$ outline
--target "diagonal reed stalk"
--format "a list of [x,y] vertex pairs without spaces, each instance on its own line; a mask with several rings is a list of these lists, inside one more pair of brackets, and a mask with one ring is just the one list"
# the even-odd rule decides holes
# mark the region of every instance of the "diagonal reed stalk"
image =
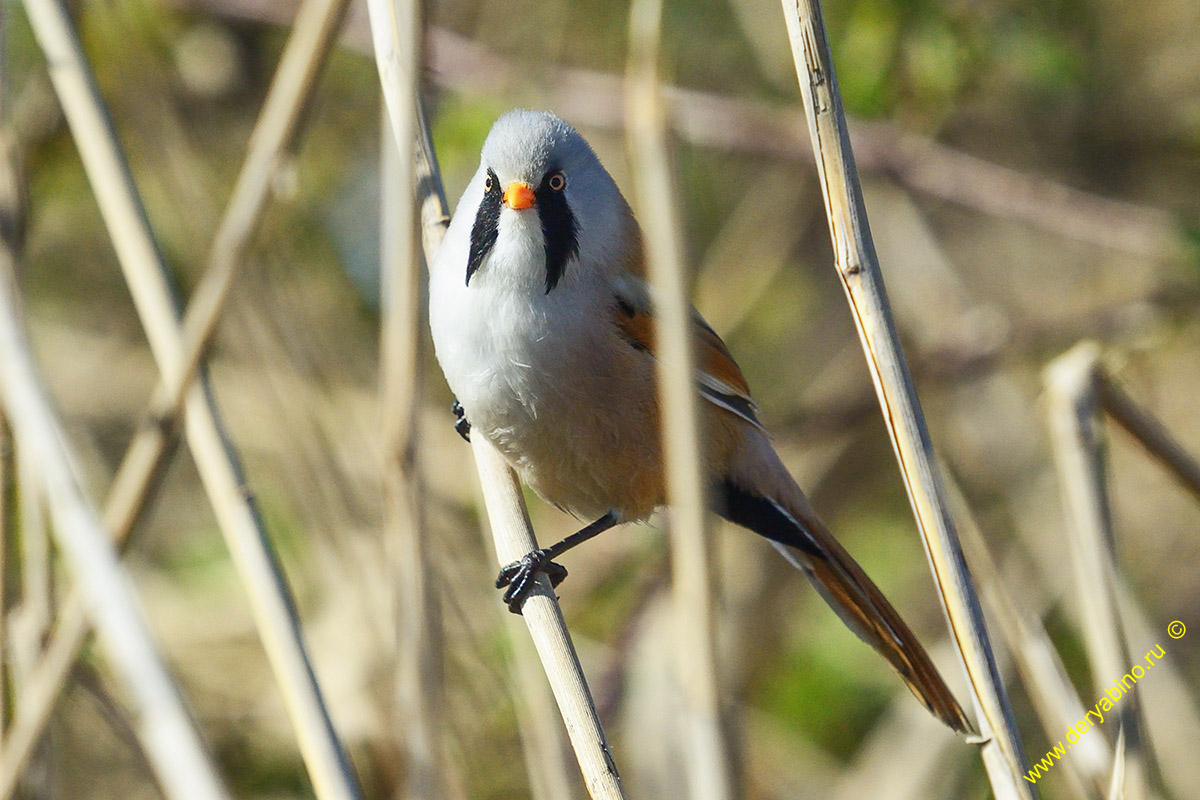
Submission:
[[826,207],[838,275],[849,302],[903,478],[954,639],[966,669],[977,714],[983,761],[996,796],[1002,800],[1035,797],[1035,791],[1021,776],[1027,771],[1026,761],[1004,687],[997,670],[978,598],[959,544],[925,422],[895,328],[871,236],[818,0],[781,0]]
[[[625,795],[580,665],[556,599],[547,578],[539,574],[533,591],[523,605],[523,616],[561,712],[590,796],[595,800],[622,800]],[[375,53],[383,94],[400,153],[411,152],[413,136],[417,138],[418,191],[421,198],[422,239],[426,262],[431,263],[445,232],[449,215],[426,120],[419,107],[416,116],[418,131],[410,128],[413,117],[403,103],[416,95],[398,84],[411,78],[403,66],[409,56],[400,51],[402,39],[394,9],[387,0],[369,0],[368,5]],[[472,445],[500,565],[515,561],[537,547],[516,475],[500,454],[481,436],[474,436]]]
[[674,641],[682,700],[681,747],[687,774],[687,796],[699,800],[723,800],[735,796],[732,765],[722,722],[715,639],[714,582],[712,576],[712,535],[707,520],[701,447],[691,309],[683,243],[674,198],[666,139],[665,106],[662,100],[657,71],[662,12],[662,0],[634,0],[630,13],[630,46],[627,73],[627,139],[636,186],[645,239],[648,274],[655,300],[659,392],[670,523]]
[[[625,795],[580,664],[549,580],[539,572],[534,588],[524,603],[522,613],[559,707],[588,791],[593,800],[622,800]],[[538,546],[531,527],[516,475],[500,453],[482,436],[473,436],[472,445],[500,565],[515,562]]]
[[[353,800],[360,796],[356,779],[334,729],[311,664],[292,597],[269,542],[233,448],[223,428],[205,376],[201,373],[186,391],[185,435],[249,600],[264,648],[277,680],[318,798]],[[46,57],[52,81],[67,118],[155,358],[166,386],[189,386],[187,344],[163,264],[135,186],[66,9],[59,0],[26,0],[25,5],[36,38]]]
[[1187,488],[1200,499],[1200,462],[1193,457],[1169,434],[1164,425],[1149,412],[1133,400],[1107,370],[1101,368],[1096,374],[1098,399],[1104,411],[1143,446],[1146,451],[1169,471]]
[[[161,383],[153,393],[149,411],[133,437],[111,487],[101,520],[118,548],[124,547],[169,460],[190,379],[210,340],[234,276],[265,207],[275,170],[297,134],[300,118],[311,97],[349,0],[311,0],[300,10],[251,140],[247,156],[208,258],[208,264],[183,321],[188,340],[180,376],[171,384]],[[0,800],[8,800],[14,781],[4,776],[17,774],[41,735],[73,665],[90,631],[80,592],[74,591],[65,599],[49,639],[31,670],[13,731],[0,752]]]
[[[955,517],[961,521],[960,530],[964,547],[976,569],[984,603],[1007,646],[1047,740],[1053,740],[1086,716],[1084,705],[1071,683],[1065,667],[1038,614],[1030,611],[1028,601],[1020,604],[1005,580],[1005,573],[994,558],[956,482],[947,469],[947,487]],[[1060,762],[1067,775],[1067,789],[1081,800],[1101,797],[1106,790],[1113,753],[1106,737],[1098,733],[1075,742],[1071,758]]]
[[[276,169],[297,135],[300,123],[350,0],[310,0],[300,9],[250,142],[247,155],[208,257],[208,264],[183,321],[187,343],[182,372],[173,383],[162,382],[153,393],[149,411],[133,437],[110,489],[102,520],[118,548],[125,545],[150,497],[171,453],[190,380],[210,340],[234,277],[265,208]],[[31,669],[22,705],[10,736],[0,752],[0,799],[8,800],[14,781],[3,776],[18,773],[41,735],[73,665],[90,631],[81,594],[76,590],[66,597],[54,628],[37,663]]]
[[21,486],[24,492],[46,496],[57,543],[86,595],[88,611],[100,633],[100,643],[107,658],[124,679],[134,705],[135,729],[163,790],[169,800],[221,800],[230,797],[216,771],[180,695],[156,649],[129,584],[95,512],[84,497],[64,434],[49,406],[29,354],[30,346],[18,323],[21,318],[16,299],[17,286],[10,259],[0,254],[0,395],[21,451],[36,471],[36,478]]

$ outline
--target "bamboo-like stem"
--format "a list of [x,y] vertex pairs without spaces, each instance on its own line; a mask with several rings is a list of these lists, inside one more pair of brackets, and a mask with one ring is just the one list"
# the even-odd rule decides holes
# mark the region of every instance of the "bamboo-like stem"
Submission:
[[[125,545],[169,460],[183,404],[198,362],[206,351],[235,273],[266,206],[276,168],[296,137],[303,111],[308,105],[350,0],[310,0],[300,9],[250,141],[247,154],[208,257],[207,266],[184,317],[185,347],[180,374],[173,382],[160,382],[152,395],[149,411],[134,435],[109,490],[102,521],[118,549]],[[40,736],[91,628],[84,612],[84,599],[77,589],[67,596],[44,651],[28,676],[22,705],[11,735],[0,753],[0,775],[13,765],[23,763]],[[8,800],[13,785],[0,776],[0,800]]]
[[[277,679],[317,796],[347,800],[361,796],[356,780],[332,724],[312,668],[292,598],[242,474],[232,446],[220,422],[203,374],[187,393],[185,426],[190,448],[245,589],[272,669]],[[58,0],[26,0],[25,5],[35,36],[46,55],[51,77],[78,147],[164,383],[183,386],[185,371],[184,337],[166,278],[167,272],[156,247],[144,211],[67,12]]]
[[1102,368],[1096,372],[1096,386],[1099,402],[1106,413],[1140,443],[1150,455],[1165,467],[1187,488],[1200,498],[1200,462],[1193,457],[1172,437],[1163,424],[1148,411],[1134,401],[1106,370]]
[[[593,701],[555,596],[547,577],[539,572],[533,589],[523,604],[522,613],[560,709],[589,793],[593,800],[612,800],[625,797],[617,770],[596,713]],[[500,453],[482,436],[472,436],[472,445],[500,565],[511,563],[537,548],[516,475]]]
[[695,376],[691,306],[683,243],[674,200],[666,141],[666,126],[657,73],[662,10],[662,0],[635,0],[630,11],[630,51],[627,72],[627,135],[645,238],[648,272],[655,299],[659,391],[670,521],[675,643],[683,706],[681,741],[688,778],[688,796],[700,800],[724,800],[735,795],[729,751],[723,729],[715,650],[714,582],[712,578],[711,535],[707,521],[699,423],[699,400]]
[[444,706],[440,610],[427,549],[423,478],[419,466],[419,420],[423,365],[421,352],[420,267],[415,151],[421,55],[421,23],[419,2],[405,0],[392,4],[395,23],[392,33],[399,39],[395,53],[402,61],[397,77],[399,120],[382,114],[381,143],[381,398],[384,489],[387,509],[386,539],[393,552],[392,578],[395,594],[395,726],[407,759],[405,797],[419,799],[447,798],[452,784],[444,751],[440,711]]
[[157,651],[105,532],[82,494],[63,433],[48,404],[29,357],[29,345],[18,325],[20,313],[16,304],[16,284],[9,259],[0,257],[0,391],[21,450],[35,463],[38,485],[48,498],[57,543],[88,596],[88,607],[99,632],[105,654],[122,675],[136,707],[135,729],[167,797],[212,800],[228,797],[178,693]]
[[994,793],[1003,800],[1036,797],[1036,791],[1021,776],[1027,771],[1026,761],[1004,687],[997,670],[979,602],[957,538],[926,425],[895,328],[872,241],[818,0],[782,0],[782,4],[827,212],[837,272],[850,305],[904,481],[949,623],[969,680],[981,738],[981,753]]
[[[1069,547],[1085,644],[1097,693],[1102,695],[1114,679],[1125,674],[1129,651],[1128,638],[1118,610],[1113,531],[1107,493],[1096,376],[1099,371],[1100,347],[1092,342],[1083,342],[1053,361],[1044,372],[1052,446],[1067,521]],[[1140,712],[1137,694],[1131,693],[1120,702],[1121,729],[1127,739],[1124,754],[1124,796],[1138,800],[1147,796],[1143,759]]]

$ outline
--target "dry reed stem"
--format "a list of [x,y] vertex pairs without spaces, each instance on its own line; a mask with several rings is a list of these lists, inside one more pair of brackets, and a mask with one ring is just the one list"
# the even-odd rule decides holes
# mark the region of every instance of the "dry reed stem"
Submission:
[[[235,273],[266,206],[276,168],[297,136],[300,119],[311,98],[349,0],[311,0],[300,9],[251,139],[245,160],[208,257],[207,266],[184,317],[185,345],[184,366],[174,384],[160,383],[154,391],[147,414],[134,435],[109,490],[102,521],[118,548],[123,547],[150,499],[175,442],[182,405],[199,360],[206,351]],[[83,598],[77,590],[67,596],[46,646],[28,676],[29,684],[13,733],[0,755],[0,765],[24,762],[46,725],[73,663],[91,630],[83,610]],[[0,800],[7,800],[8,793],[0,790]]]
[[531,800],[556,800],[572,796],[574,789],[572,761],[556,717],[555,700],[539,665],[537,652],[529,638],[515,632],[511,637],[512,654],[507,664],[508,678],[515,695],[518,731],[529,782]]
[[[0,747],[6,739],[9,703],[8,604],[9,557],[15,542],[15,514],[11,504],[16,498],[16,479],[13,440],[7,416],[0,406]],[[0,7],[0,258],[15,266],[18,260],[19,238],[15,233],[23,223],[21,206],[16,202],[20,194],[18,183],[23,178],[16,169],[8,116],[8,94],[7,11]]]
[[849,302],[926,551],[971,687],[981,736],[982,756],[994,793],[1003,800],[1034,797],[1036,793],[1022,777],[1027,764],[1002,681],[997,671],[980,605],[954,529],[928,433],[890,311],[871,237],[819,5],[815,0],[782,0],[784,13],[826,206],[838,274]]
[[[88,597],[88,606],[106,656],[123,677],[134,707],[135,729],[164,792],[171,799],[215,800],[229,797],[208,756],[180,696],[161,659],[106,534],[84,496],[76,478],[77,472],[63,433],[48,404],[31,361],[28,342],[19,327],[20,313],[16,304],[16,284],[10,259],[0,257],[0,391],[21,450],[36,468],[36,486],[47,496],[57,543]],[[15,781],[21,771],[2,769],[0,779]],[[35,482],[24,485],[24,492],[35,493]]]
[[[271,548],[231,444],[219,420],[203,374],[187,393],[185,426],[190,448],[243,584],[271,667],[277,680],[317,796],[323,799],[351,800],[360,796],[355,778],[338,739],[312,669],[291,594]],[[143,208],[70,19],[61,3],[54,0],[26,0],[25,6],[36,37],[46,56],[52,81],[73,134],[159,369],[165,383],[183,385],[186,368],[185,341],[162,263]]]
[[12,437],[7,416],[0,407],[0,747],[4,743],[7,731],[8,711],[8,682],[6,678],[8,667],[8,584],[9,554],[14,538],[13,513],[11,505],[16,489],[14,469]]
[[[593,800],[617,800],[625,797],[617,770],[598,718],[593,701],[555,596],[547,577],[538,572],[534,587],[523,604],[522,613],[560,709],[588,791]],[[472,445],[489,520],[495,541],[498,561],[501,565],[516,561],[538,547],[530,524],[517,477],[499,452],[482,436],[472,436]]]
[[[961,521],[960,530],[963,544],[978,577],[983,600],[991,618],[995,621],[1017,668],[1044,733],[1051,741],[1085,717],[1085,709],[1039,616],[1028,609],[1029,603],[1019,604],[1004,580],[1005,573],[993,557],[982,533],[955,480],[950,476],[946,484],[956,519]],[[1105,792],[1113,753],[1105,736],[1099,734],[1080,739],[1073,747],[1072,757],[1061,762],[1066,772],[1068,789],[1078,798],[1100,797]]]
[[[446,700],[442,675],[442,641],[440,612],[426,540],[428,532],[423,501],[424,485],[418,461],[421,378],[424,363],[421,356],[420,265],[415,155],[422,25],[419,3],[412,0],[389,2],[391,16],[386,23],[377,19],[374,30],[387,32],[396,69],[392,83],[396,113],[381,116],[381,309],[380,384],[384,492],[387,512],[386,539],[391,553],[395,606],[395,731],[406,757],[405,796],[417,800],[448,798],[455,782],[450,778],[440,714]],[[380,5],[372,2],[368,10],[377,16]]]
[[[1050,363],[1042,374],[1047,393],[1051,444],[1061,490],[1079,614],[1095,690],[1101,695],[1114,678],[1125,674],[1130,650],[1126,632],[1118,610],[1113,530],[1107,492],[1097,383],[1100,349],[1094,342],[1082,342]],[[1123,761],[1124,795],[1138,800],[1147,796],[1141,739],[1142,724],[1137,694],[1122,698],[1119,717],[1126,740]]]
[[[1179,663],[1171,657],[1172,651],[1168,649],[1168,659],[1156,662],[1154,680],[1138,688],[1147,721],[1146,733],[1164,786],[1169,796],[1180,798],[1194,797],[1200,784],[1200,760],[1195,758],[1195,743],[1200,742],[1200,714],[1193,689],[1189,685]],[[1116,584],[1118,603],[1122,618],[1132,641],[1141,642],[1161,641],[1162,623],[1153,624],[1126,582],[1119,575]]]
[[1148,411],[1134,401],[1105,369],[1100,369],[1096,376],[1098,397],[1103,410],[1140,443],[1150,455],[1166,468],[1192,493],[1200,497],[1200,462],[1195,459],[1172,437],[1163,424]]
[[1106,795],[1107,800],[1123,800],[1127,796],[1125,791],[1127,762],[1127,750],[1125,740],[1125,728],[1121,723],[1116,744],[1116,752],[1109,789]]
[[712,537],[707,520],[699,425],[699,408],[687,270],[667,151],[666,126],[657,70],[662,10],[662,0],[635,0],[630,10],[630,49],[627,70],[627,137],[645,239],[648,275],[655,302],[658,379],[670,523],[674,644],[682,704],[681,754],[687,767],[688,797],[706,800],[722,800],[735,796],[729,748],[723,728],[716,654]]

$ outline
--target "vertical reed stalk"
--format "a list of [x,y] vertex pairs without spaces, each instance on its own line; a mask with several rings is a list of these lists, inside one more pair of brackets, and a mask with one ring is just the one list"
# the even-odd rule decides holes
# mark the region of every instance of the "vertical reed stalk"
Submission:
[[8,630],[8,587],[9,555],[13,544],[14,534],[12,503],[16,490],[12,440],[11,432],[6,414],[0,408],[0,747],[4,744],[7,735],[9,708],[9,679]]
[[688,796],[700,800],[724,800],[735,795],[730,755],[723,729],[715,649],[714,582],[712,578],[711,533],[708,528],[699,426],[699,407],[692,333],[693,322],[684,249],[673,193],[666,140],[665,113],[657,73],[662,10],[662,0],[635,0],[630,11],[630,52],[627,70],[627,133],[642,221],[646,247],[648,272],[655,300],[659,390],[670,522],[675,640],[683,706],[682,742],[688,777]]
[[[1085,643],[1097,694],[1103,695],[1113,681],[1126,673],[1129,650],[1126,632],[1118,610],[1115,581],[1117,573],[1110,508],[1108,501],[1097,388],[1100,349],[1094,342],[1083,342],[1053,361],[1044,371],[1052,445],[1068,527],[1068,540]],[[1141,742],[1141,723],[1138,697],[1133,692],[1120,700],[1121,730],[1125,737],[1123,796],[1136,800],[1147,797]]]
[[979,602],[956,535],[925,422],[895,328],[871,236],[818,0],[781,0],[826,207],[838,275],[850,305],[911,504],[959,653],[966,669],[977,714],[982,756],[994,792],[1002,800],[1036,797],[1036,791],[1022,777],[1028,768],[1004,687],[997,670]]
[[395,721],[407,760],[405,797],[423,800],[446,798],[453,782],[448,779],[439,712],[444,706],[440,615],[426,540],[428,533],[423,502],[424,486],[418,460],[422,360],[421,356],[420,265],[415,165],[422,26],[418,1],[400,0],[391,4],[398,70],[396,77],[398,115],[382,114],[381,192],[381,404],[383,439],[383,478],[387,512],[386,539],[391,550],[396,619]]

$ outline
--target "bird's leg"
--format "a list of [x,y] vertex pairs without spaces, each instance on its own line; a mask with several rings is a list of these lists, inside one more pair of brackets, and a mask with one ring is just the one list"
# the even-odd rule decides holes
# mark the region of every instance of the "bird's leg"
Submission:
[[555,588],[568,575],[567,570],[552,560],[561,554],[611,528],[618,523],[618,515],[611,511],[599,519],[550,547],[530,552],[521,559],[502,568],[496,581],[496,588],[509,587],[502,598],[512,613],[521,614],[521,608],[525,599],[534,586],[534,578],[539,571],[545,573]]
[[465,441],[470,442],[470,434],[471,426],[468,420],[464,409],[456,398],[451,408],[452,413],[455,415],[454,429]]

